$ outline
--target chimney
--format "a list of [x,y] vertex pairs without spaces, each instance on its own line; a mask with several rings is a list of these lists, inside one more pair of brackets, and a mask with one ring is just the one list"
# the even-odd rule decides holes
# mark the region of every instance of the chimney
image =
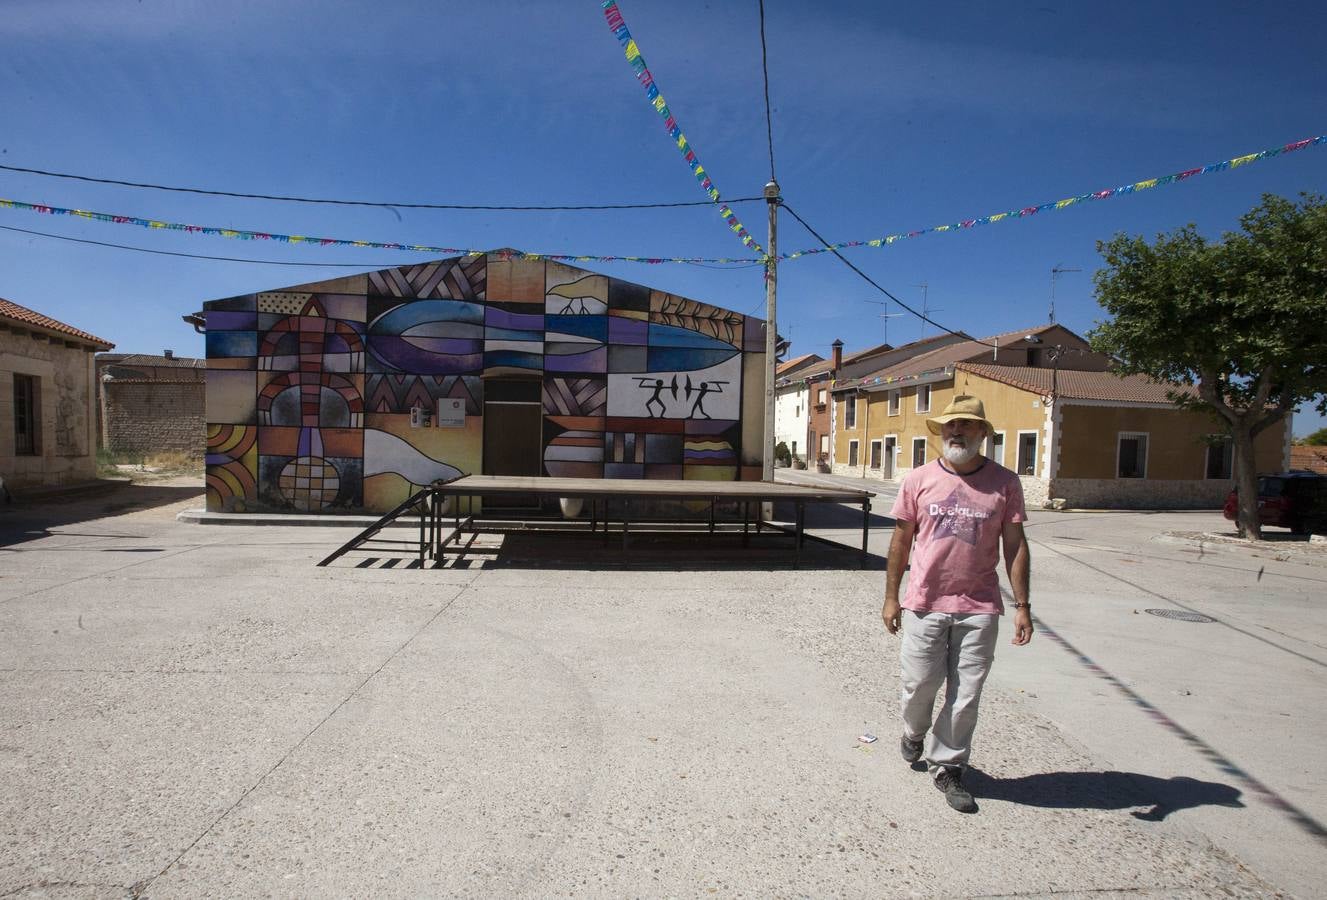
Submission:
[[832,369],[836,371],[841,368],[842,362],[842,352],[844,344],[841,340],[837,339],[832,343]]
[[164,357],[167,359],[173,359],[173,351],[170,349],[164,349]]

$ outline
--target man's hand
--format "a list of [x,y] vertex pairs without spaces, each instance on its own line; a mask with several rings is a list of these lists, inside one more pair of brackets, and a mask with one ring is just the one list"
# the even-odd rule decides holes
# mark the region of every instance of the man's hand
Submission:
[[882,609],[882,617],[887,631],[892,635],[897,634],[901,627],[901,608],[897,598],[887,598]]
[[1012,641],[1013,645],[1020,646],[1028,644],[1032,637],[1034,629],[1029,608],[1015,609],[1014,622],[1014,635]]

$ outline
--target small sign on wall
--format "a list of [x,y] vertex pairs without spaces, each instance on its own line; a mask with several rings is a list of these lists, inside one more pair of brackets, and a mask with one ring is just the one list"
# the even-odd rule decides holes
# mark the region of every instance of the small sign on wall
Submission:
[[438,402],[436,423],[438,427],[465,427],[465,400],[455,398],[440,398]]

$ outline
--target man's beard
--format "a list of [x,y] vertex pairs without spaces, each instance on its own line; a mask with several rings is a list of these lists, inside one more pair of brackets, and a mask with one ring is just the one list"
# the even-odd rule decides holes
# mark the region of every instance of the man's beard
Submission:
[[965,465],[976,457],[980,451],[979,442],[966,443],[962,446],[957,446],[946,441],[943,451],[944,458],[953,465]]

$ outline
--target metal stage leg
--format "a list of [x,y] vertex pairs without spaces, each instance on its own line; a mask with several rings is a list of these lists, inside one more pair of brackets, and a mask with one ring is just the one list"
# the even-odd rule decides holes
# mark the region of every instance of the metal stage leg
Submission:
[[712,535],[715,531],[716,523],[716,509],[717,497],[712,497],[710,501],[709,518],[709,531]]
[[868,558],[869,524],[870,512],[871,504],[869,498],[864,498],[862,503],[863,515],[863,536],[861,554],[861,563],[864,568]]
[[749,501],[743,501],[743,547],[749,546],[749,534],[750,514],[751,510]]
[[625,554],[629,546],[629,520],[631,515],[632,507],[630,497],[625,497],[624,502],[623,521],[622,548]]
[[800,568],[800,554],[804,539],[805,511],[805,502],[800,500],[796,502],[795,519],[795,545],[794,562],[795,568]]

